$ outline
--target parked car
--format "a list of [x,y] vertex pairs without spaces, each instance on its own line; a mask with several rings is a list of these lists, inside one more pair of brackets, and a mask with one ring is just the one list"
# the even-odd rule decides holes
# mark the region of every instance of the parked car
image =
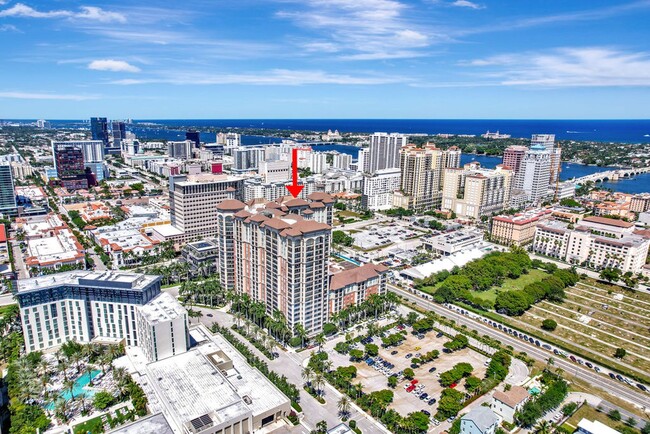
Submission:
[[426,400],[428,398],[428,394],[426,393],[422,393],[419,397],[419,399],[424,400]]
[[409,354],[406,354],[405,358],[408,359],[412,358],[413,356],[413,354],[411,353],[407,353]]
[[391,355],[395,355],[399,353],[398,352],[397,350],[393,350],[391,353]]
[[430,368],[428,372],[431,373],[435,372],[437,368],[435,367],[431,367],[433,368]]
[[431,415],[431,413],[429,411],[425,410],[421,410],[421,412],[430,417]]
[[439,332],[436,336],[436,338],[440,338],[444,336],[445,335],[441,332]]

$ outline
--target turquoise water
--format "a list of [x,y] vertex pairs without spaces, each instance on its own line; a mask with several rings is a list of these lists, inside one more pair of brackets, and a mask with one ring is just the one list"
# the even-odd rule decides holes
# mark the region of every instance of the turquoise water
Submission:
[[[75,381],[72,393],[68,390],[66,390],[59,395],[68,402],[73,397],[77,397],[83,393],[88,398],[93,397],[96,391],[90,390],[84,390],[84,387],[88,385],[101,371],[99,370],[94,370],[87,374],[84,374]],[[54,409],[55,404],[52,402],[45,406],[46,409],[50,410]]]
[[362,263],[346,256],[339,253],[334,253],[333,255],[352,263],[358,266],[362,265]]

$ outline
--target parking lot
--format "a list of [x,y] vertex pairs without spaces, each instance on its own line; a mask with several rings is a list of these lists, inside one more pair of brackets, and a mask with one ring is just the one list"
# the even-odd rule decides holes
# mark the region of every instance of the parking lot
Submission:
[[399,225],[393,224],[394,226],[389,225],[379,226],[374,226],[372,229],[366,230],[351,234],[353,236],[355,245],[363,249],[372,249],[384,246],[418,236],[423,234],[421,233]]
[[[332,357],[335,366],[346,366],[353,364],[357,369],[357,381],[363,384],[365,393],[388,389],[388,377],[392,374],[398,374],[405,369],[411,367],[411,360],[416,357],[419,353],[423,354],[436,349],[441,353],[438,358],[413,369],[415,374],[413,390],[409,393],[406,389],[412,382],[399,376],[400,380],[396,388],[392,389],[394,393],[394,399],[391,407],[404,416],[414,411],[425,410],[434,416],[437,406],[437,402],[443,389],[438,380],[438,374],[451,369],[457,364],[463,362],[471,364],[474,369],[472,375],[482,379],[485,374],[488,358],[468,348],[452,353],[443,353],[443,344],[450,339],[429,331],[422,340],[411,334],[411,330],[407,327],[408,335],[399,347],[381,348],[381,340],[377,338],[372,342],[380,347],[378,356],[371,361],[372,366],[365,361],[353,363],[349,361],[349,356],[333,352]],[[462,380],[456,387],[461,391],[465,391]],[[357,349],[363,349],[363,344],[358,344]],[[426,399],[421,399],[421,394],[425,394]],[[389,334],[396,331],[392,330]]]

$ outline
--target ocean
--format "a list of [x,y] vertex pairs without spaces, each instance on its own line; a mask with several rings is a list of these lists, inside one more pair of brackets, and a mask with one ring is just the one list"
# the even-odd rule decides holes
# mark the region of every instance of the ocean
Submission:
[[631,143],[650,143],[650,120],[432,120],[416,119],[412,120],[402,119],[316,119],[310,120],[303,119],[299,120],[152,120],[148,121],[169,126],[184,125],[224,127],[282,129],[295,130],[324,131],[337,129],[341,132],[364,132],[369,133],[381,131],[388,132],[435,134],[439,133],[480,135],[489,130],[496,131],[516,137],[530,138],[533,133],[555,134],[557,139]]
[[[504,134],[509,134],[513,137],[528,138],[533,134],[555,134],[557,139],[628,143],[650,143],[650,120],[523,120],[485,119],[476,120],[448,119],[240,119],[150,120],[135,120],[136,123],[147,122],[178,128],[189,126],[223,128],[259,128],[316,131],[338,130],[342,132],[396,132],[412,134],[436,134],[440,133],[481,135],[487,131],[499,131]],[[54,127],[74,124],[78,126],[84,121],[62,120],[50,121]]]

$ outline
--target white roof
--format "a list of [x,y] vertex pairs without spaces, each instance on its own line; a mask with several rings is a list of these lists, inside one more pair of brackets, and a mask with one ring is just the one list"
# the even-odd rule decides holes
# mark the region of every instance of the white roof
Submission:
[[182,235],[183,231],[170,224],[166,224],[164,225],[160,225],[152,227],[151,229],[159,234],[164,237],[169,237],[177,235]]
[[445,256],[439,259],[402,271],[401,274],[408,276],[414,279],[420,279],[426,277],[444,270],[450,271],[455,266],[461,267],[463,266],[472,260],[480,258],[494,250],[493,248],[489,247],[487,248],[476,248],[455,253],[449,256]]
[[598,421],[591,421],[587,419],[583,418],[578,424],[578,428],[584,431],[588,432],[592,434],[620,434],[620,432]]
[[[212,335],[204,328],[193,329],[193,334],[198,333],[202,335],[202,343],[189,351],[163,360],[148,364],[146,369],[150,382],[164,406],[179,423],[184,424],[198,417],[209,414],[216,424],[237,418],[241,419],[251,414],[255,416],[289,403],[288,398],[281,392],[260,372],[249,365],[240,353],[219,335]],[[220,370],[210,360],[209,356],[221,350],[233,362],[233,368],[226,372]]]
[[169,293],[163,292],[148,302],[144,305],[139,307],[140,312],[150,325],[155,324],[159,322],[172,320],[187,314],[186,309],[171,295]]

